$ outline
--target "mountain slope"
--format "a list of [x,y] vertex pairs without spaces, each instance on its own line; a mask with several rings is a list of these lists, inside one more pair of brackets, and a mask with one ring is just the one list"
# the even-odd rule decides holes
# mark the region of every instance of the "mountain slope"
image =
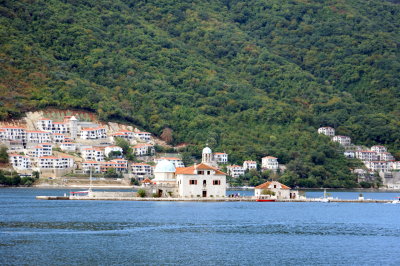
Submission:
[[[388,2],[367,0],[343,1],[338,0],[322,1],[311,0],[293,1],[266,0],[234,1],[122,1],[69,1],[51,0],[47,1],[3,1],[0,10],[0,36],[2,40],[0,48],[0,119],[7,119],[21,115],[24,111],[52,106],[59,108],[79,108],[97,112],[101,119],[133,122],[159,135],[166,126],[172,129],[175,143],[188,142],[203,145],[208,142],[213,148],[230,152],[232,160],[255,159],[267,154],[278,156],[281,163],[288,163],[289,169],[285,177],[293,185],[354,186],[354,178],[348,170],[353,166],[335,151],[341,148],[315,133],[317,126],[328,125],[336,127],[339,134],[350,135],[356,143],[369,145],[377,143],[387,144],[391,152],[400,157],[399,58],[399,5]],[[197,152],[198,146],[190,151]]]

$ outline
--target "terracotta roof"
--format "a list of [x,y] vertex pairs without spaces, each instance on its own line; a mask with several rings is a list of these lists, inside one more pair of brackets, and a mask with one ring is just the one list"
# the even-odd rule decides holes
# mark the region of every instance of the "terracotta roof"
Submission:
[[221,171],[216,168],[210,166],[203,163],[202,163],[194,166],[180,168],[176,168],[176,174],[181,174],[194,175],[194,171],[197,170],[214,170],[217,175],[225,175],[227,174]]
[[28,133],[40,133],[51,134],[49,132],[41,131],[25,131]]
[[58,157],[52,156],[42,156],[44,157],[39,157],[39,159],[58,159]]
[[142,183],[152,183],[152,181],[148,178],[147,178],[143,180]]
[[44,118],[42,118],[40,119],[38,120],[50,120],[52,119]]
[[133,146],[133,148],[137,148],[148,147],[153,147],[153,145],[152,144],[142,143],[140,144],[136,144],[138,145]]
[[81,164],[98,164],[101,162],[95,161],[86,161]]
[[53,135],[55,135],[60,136],[58,135],[65,136],[63,134],[59,133],[53,133]]
[[236,165],[232,165],[227,167],[231,168],[242,168],[242,166]]
[[274,159],[278,159],[276,157],[270,156],[267,156],[263,157],[263,159],[265,158]]
[[53,124],[61,124],[65,125],[65,123],[63,122],[53,122]]
[[120,132],[133,133],[132,131],[126,130],[119,130],[118,133]]
[[222,155],[226,155],[226,153],[218,152],[213,153],[215,154]]
[[25,131],[26,128],[15,126],[5,126],[1,128],[6,129],[24,129]]
[[143,163],[132,163],[131,165],[133,166],[137,165],[140,166],[138,165],[143,166],[151,166],[149,164]]
[[275,181],[270,181],[266,182],[260,185],[255,187],[255,189],[268,189],[270,185],[276,183],[274,184],[278,184],[281,185],[281,189],[291,189],[291,188],[285,185]]
[[104,127],[99,127],[95,128],[83,128],[80,130],[85,131],[92,131],[96,130],[105,129]]
[[246,163],[256,163],[256,161],[243,161]]
[[112,134],[114,136],[128,136],[124,133],[118,133],[120,132]]

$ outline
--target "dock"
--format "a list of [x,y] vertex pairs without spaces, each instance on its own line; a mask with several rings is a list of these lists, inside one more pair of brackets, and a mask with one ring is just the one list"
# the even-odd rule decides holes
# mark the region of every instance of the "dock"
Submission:
[[[129,196],[130,197],[118,196],[103,196],[99,197],[87,196],[36,196],[36,200],[87,200],[110,201],[146,201],[159,202],[163,201],[168,202],[256,202],[256,199],[253,197],[237,197],[209,198],[172,198],[174,197],[166,198],[135,197]],[[366,199],[362,200],[354,199],[330,199],[329,202],[323,202],[319,199],[313,198],[307,199],[278,199],[274,202],[296,202],[300,203],[303,202],[336,203],[391,203],[393,200],[384,200]]]

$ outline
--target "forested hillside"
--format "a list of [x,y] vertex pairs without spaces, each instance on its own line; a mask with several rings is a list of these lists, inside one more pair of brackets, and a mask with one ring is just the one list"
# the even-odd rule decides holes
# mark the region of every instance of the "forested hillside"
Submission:
[[233,162],[245,159],[257,159],[266,154],[278,157],[280,162],[288,165],[288,170],[283,177],[289,185],[345,187],[355,186],[355,178],[348,169],[354,166],[338,152],[340,148],[324,136],[317,136],[316,129],[322,125],[335,127],[338,134],[349,135],[356,144],[384,144],[400,160],[400,32],[400,5],[394,1],[370,0],[249,0],[245,1],[225,0],[200,1],[158,0],[137,1],[127,0],[34,0],[18,1],[0,0],[0,119],[17,118],[28,110],[42,109],[47,107],[84,109],[94,111],[104,120],[121,120],[134,123],[160,136],[165,128],[173,129],[173,143],[187,142],[203,146],[206,142],[215,150],[228,152]]

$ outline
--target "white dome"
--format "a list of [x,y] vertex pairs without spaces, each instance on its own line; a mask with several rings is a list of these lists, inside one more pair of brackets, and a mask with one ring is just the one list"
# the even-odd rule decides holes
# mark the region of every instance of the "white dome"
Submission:
[[212,151],[209,147],[205,147],[202,152],[202,154],[211,154],[212,152]]
[[174,173],[176,169],[173,163],[167,160],[163,160],[159,162],[158,162],[155,168],[154,172],[157,173],[168,173],[172,172]]

